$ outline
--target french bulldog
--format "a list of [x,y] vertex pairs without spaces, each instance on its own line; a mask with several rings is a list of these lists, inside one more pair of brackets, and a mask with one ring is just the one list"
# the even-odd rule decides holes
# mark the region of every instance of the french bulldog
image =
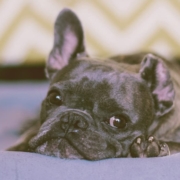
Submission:
[[46,97],[43,101],[40,116],[40,120],[24,134],[18,144],[7,150],[36,152],[41,154],[63,158],[97,160],[108,158],[131,157],[158,157],[180,152],[180,66],[175,62],[169,62],[157,55],[149,53],[140,53],[132,55],[116,56],[105,59],[91,57],[86,53],[83,29],[80,21],[74,12],[68,9],[64,9],[59,14],[55,22],[54,35],[54,44],[47,61],[46,68],[46,75],[50,82],[50,86]]

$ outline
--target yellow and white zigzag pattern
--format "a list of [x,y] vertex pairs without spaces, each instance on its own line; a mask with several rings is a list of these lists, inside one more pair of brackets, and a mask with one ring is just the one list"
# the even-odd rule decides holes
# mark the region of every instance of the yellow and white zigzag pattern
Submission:
[[0,64],[6,64],[29,63],[37,63],[37,60],[45,59],[51,49],[53,41],[53,25],[57,15],[64,7],[68,7],[75,11],[81,20],[83,25],[86,37],[87,50],[90,55],[104,57],[116,54],[125,54],[140,51],[152,51],[160,54],[168,58],[175,56],[180,56],[180,0],[96,0],[0,0]]

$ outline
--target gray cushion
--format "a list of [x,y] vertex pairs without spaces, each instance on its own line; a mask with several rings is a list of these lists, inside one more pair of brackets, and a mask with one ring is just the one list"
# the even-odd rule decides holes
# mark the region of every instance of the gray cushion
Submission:
[[142,180],[176,180],[180,180],[180,153],[172,156],[160,158],[146,158],[142,159],[138,158],[134,159],[130,158],[108,159],[107,160],[95,161],[94,162],[85,160],[70,160],[60,159],[32,153],[14,152],[0,152],[0,179],[3,180],[129,180],[133,179]]

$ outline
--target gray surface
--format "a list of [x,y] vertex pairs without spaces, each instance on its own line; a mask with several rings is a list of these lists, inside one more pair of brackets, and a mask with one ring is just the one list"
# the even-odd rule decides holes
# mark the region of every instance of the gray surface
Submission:
[[128,158],[122,159],[110,159],[98,161],[93,162],[84,160],[66,160],[35,154],[28,153],[6,152],[0,152],[0,179],[3,180],[71,180],[134,180],[173,180],[180,180],[180,154],[167,157],[159,158],[149,158],[139,159],[141,158],[133,159]]

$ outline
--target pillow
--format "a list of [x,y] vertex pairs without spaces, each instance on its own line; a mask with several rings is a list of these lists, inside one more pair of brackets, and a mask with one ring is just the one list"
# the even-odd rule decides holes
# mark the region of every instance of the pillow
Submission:
[[15,152],[0,152],[0,179],[3,180],[67,180],[129,180],[133,179],[142,180],[154,179],[163,180],[175,180],[175,179],[179,180],[180,176],[180,170],[179,172],[180,164],[180,154],[165,157],[157,158],[127,158],[109,159],[97,161],[77,160],[59,159],[55,157],[51,157],[43,155],[33,153]]

